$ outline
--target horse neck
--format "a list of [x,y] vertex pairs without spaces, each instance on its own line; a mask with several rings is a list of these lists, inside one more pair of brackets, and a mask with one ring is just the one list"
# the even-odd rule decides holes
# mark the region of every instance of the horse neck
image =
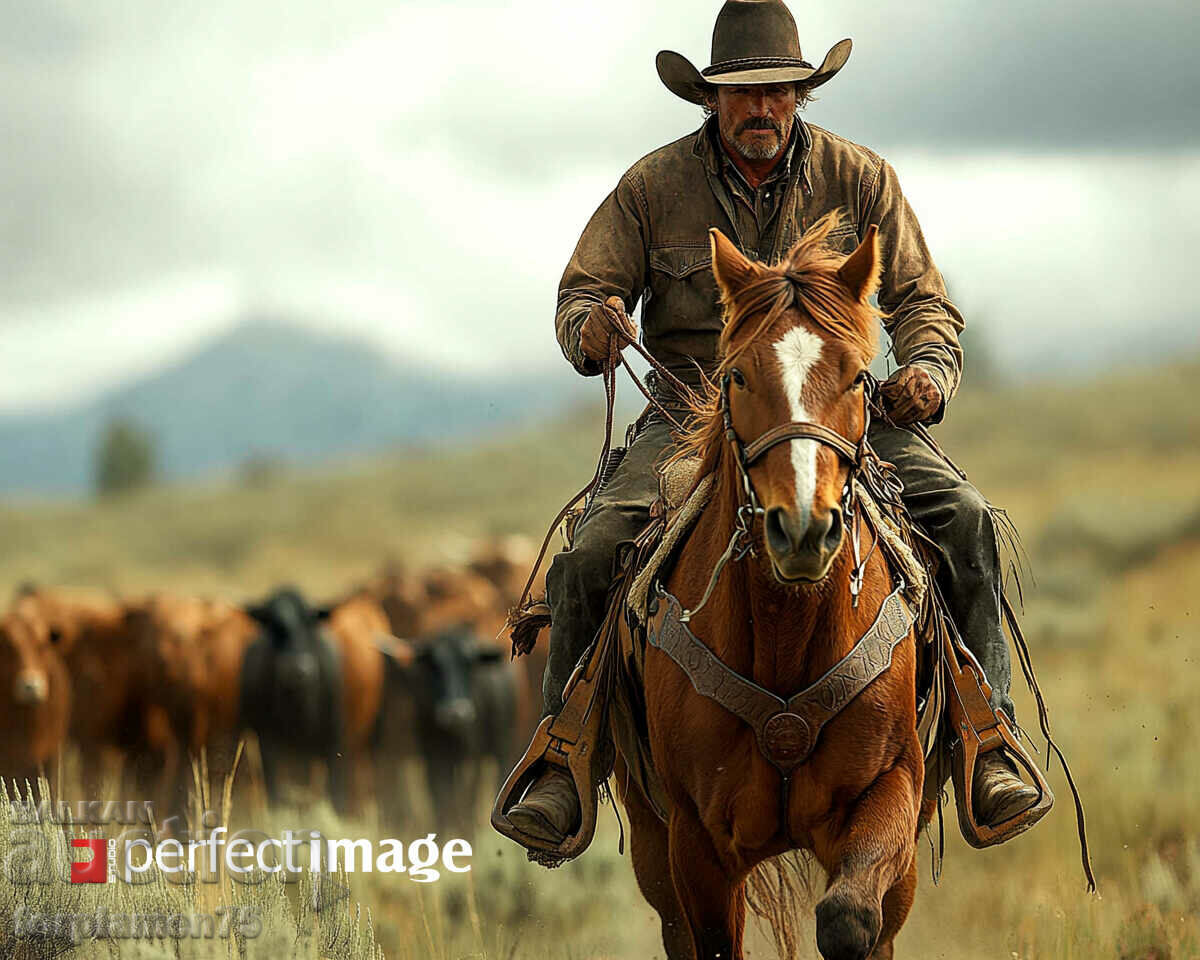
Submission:
[[[851,649],[869,626],[887,589],[888,572],[878,552],[868,565],[860,605],[854,608],[848,587],[854,558],[848,542],[843,544],[826,577],[818,583],[793,586],[779,583],[772,574],[759,520],[753,528],[755,554],[727,564],[709,602],[700,635],[723,661],[768,688],[787,695],[814,682]],[[726,450],[717,469],[713,498],[701,519],[698,539],[706,545],[702,574],[705,583],[734,528],[741,487],[741,476]]]

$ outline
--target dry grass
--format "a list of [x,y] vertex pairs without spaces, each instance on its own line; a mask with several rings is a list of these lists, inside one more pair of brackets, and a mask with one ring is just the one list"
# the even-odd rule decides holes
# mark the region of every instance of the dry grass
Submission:
[[[942,883],[929,883],[927,851],[916,907],[898,942],[898,957],[1178,960],[1200,956],[1200,848],[1194,823],[1200,776],[1193,745],[1200,730],[1197,665],[1200,660],[1200,409],[1190,393],[1200,366],[1194,363],[1128,374],[1123,380],[1072,387],[1045,387],[961,396],[939,437],[992,500],[1006,507],[1024,534],[1040,584],[1027,598],[1026,625],[1054,723],[1085,796],[1101,897],[1085,895],[1065,785],[1056,772],[1059,807],[1036,831],[998,850],[972,851],[948,822],[948,853]],[[515,530],[532,534],[589,469],[600,426],[590,419],[470,450],[411,453],[322,473],[283,477],[264,490],[225,486],[152,492],[133,500],[103,505],[20,505],[0,511],[0,589],[28,578],[136,590],[162,586],[237,598],[289,579],[319,594],[336,591],[392,554],[417,563],[457,557],[478,535]],[[374,942],[391,958],[578,958],[662,956],[655,917],[637,893],[628,861],[617,856],[614,819],[604,811],[596,844],[581,860],[551,873],[527,864],[518,849],[480,831],[471,873],[422,886],[387,874],[353,876],[352,899],[371,911],[372,931],[332,955],[369,956]],[[291,892],[265,889],[272,927],[249,956],[315,956],[323,931]],[[332,833],[372,835],[373,819],[343,825],[321,806],[314,813]],[[269,830],[300,814],[275,811],[254,826]],[[8,916],[14,901],[0,880],[0,913]],[[767,939],[757,936],[751,956],[772,956]],[[1032,717],[1030,699],[1017,690],[1019,715]],[[353,939],[350,913],[334,939]],[[96,943],[78,955],[105,956],[109,949]],[[428,832],[418,815],[411,836]]]

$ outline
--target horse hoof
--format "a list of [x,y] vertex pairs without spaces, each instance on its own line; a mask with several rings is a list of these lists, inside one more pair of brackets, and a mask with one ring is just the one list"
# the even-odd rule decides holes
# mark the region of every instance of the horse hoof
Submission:
[[859,900],[846,890],[832,890],[816,906],[816,931],[818,948],[824,960],[866,960],[874,947],[880,930],[882,915],[879,907]]

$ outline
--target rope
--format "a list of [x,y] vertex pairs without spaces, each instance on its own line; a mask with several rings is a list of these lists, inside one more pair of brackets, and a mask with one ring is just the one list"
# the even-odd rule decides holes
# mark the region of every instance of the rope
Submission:
[[[1026,684],[1035,699],[1040,730],[1047,742],[1047,769],[1049,769],[1051,751],[1059,760],[1071,792],[1077,821],[1077,830],[1082,866],[1089,892],[1096,891],[1096,882],[1092,868],[1082,799],[1064,754],[1052,736],[1048,710],[1036,676],[1027,642],[1017,620],[1016,612],[1002,584],[1000,594],[1003,618],[1009,630]],[[923,424],[915,423],[908,427],[952,470],[964,481],[968,475],[950,459]],[[989,504],[989,509],[1009,544],[1020,548],[1020,541],[1011,522],[1003,512]],[[1015,577],[1018,593],[1020,597],[1020,579]]]
[[676,430],[682,430],[683,426],[657,398],[632,368],[622,352],[625,346],[632,347],[667,385],[686,403],[695,399],[694,392],[659,361],[635,338],[626,333],[632,327],[622,305],[615,309],[605,304],[605,309],[619,322],[614,324],[612,334],[609,339],[609,353],[601,368],[605,394],[605,431],[602,449],[593,475],[586,485],[566,502],[549,525],[528,578],[514,609],[519,610],[525,606],[534,582],[543,562],[551,540],[558,526],[579,501],[590,495],[599,487],[611,452],[618,367],[622,367],[653,409]]

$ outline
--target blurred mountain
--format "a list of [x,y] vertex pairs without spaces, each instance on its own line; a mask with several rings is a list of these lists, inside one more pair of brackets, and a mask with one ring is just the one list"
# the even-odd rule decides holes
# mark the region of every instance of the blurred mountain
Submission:
[[276,321],[257,320],[245,323],[167,369],[62,412],[0,416],[0,491],[45,494],[79,494],[92,488],[94,450],[106,424],[117,417],[134,421],[153,435],[159,475],[168,478],[188,478],[235,467],[250,458],[276,458],[285,462],[307,463],[407,444],[464,439],[563,411],[564,406],[595,400],[599,390],[566,367],[548,374],[478,377],[393,360],[359,340],[315,332]]

